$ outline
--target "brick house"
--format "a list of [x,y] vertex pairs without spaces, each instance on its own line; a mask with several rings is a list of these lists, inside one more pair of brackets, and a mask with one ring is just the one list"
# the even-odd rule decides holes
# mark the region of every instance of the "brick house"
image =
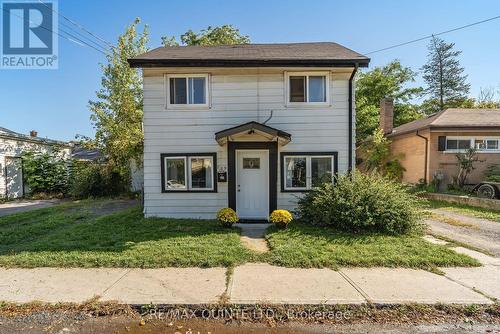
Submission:
[[386,135],[391,141],[391,154],[396,155],[400,154],[405,155],[401,162],[405,170],[403,177],[403,182],[410,183],[417,183],[422,180],[428,183],[438,174],[443,175],[442,186],[452,183],[453,177],[458,174],[458,166],[456,153],[471,147],[476,147],[480,161],[475,164],[475,168],[468,178],[468,183],[475,184],[484,179],[484,173],[489,165],[500,165],[500,109],[472,109],[454,108],[443,110],[424,118],[407,123],[393,129],[393,99],[386,98],[381,101],[381,110],[380,125]]

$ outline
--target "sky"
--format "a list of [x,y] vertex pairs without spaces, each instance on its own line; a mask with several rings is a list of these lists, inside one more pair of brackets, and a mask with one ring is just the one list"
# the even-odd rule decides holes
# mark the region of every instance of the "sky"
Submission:
[[[58,0],[58,8],[60,12],[107,41],[113,42],[136,17],[140,17],[143,23],[148,25],[150,30],[150,47],[160,47],[162,35],[179,35],[190,29],[197,31],[212,25],[233,24],[256,43],[334,41],[361,53],[366,53],[378,49],[492,17],[500,14],[500,0],[433,0],[405,1],[398,0],[356,1],[298,1],[294,0],[278,1],[265,0],[239,1],[201,1],[105,0]],[[95,98],[95,91],[100,88],[101,73],[99,64],[105,61],[104,55],[94,50],[59,38],[59,68],[55,70],[0,70],[0,126],[26,134],[33,129],[38,130],[39,136],[62,140],[72,140],[77,135],[94,136],[94,130],[89,118],[88,101]],[[457,49],[463,51],[460,58],[471,85],[471,97],[477,97],[481,88],[492,87],[500,89],[500,19],[440,36],[448,42],[454,42]],[[396,58],[417,72],[426,61],[428,40],[370,55],[370,68],[383,65]],[[68,22],[59,17],[59,25]],[[420,77],[415,84],[424,84]]]

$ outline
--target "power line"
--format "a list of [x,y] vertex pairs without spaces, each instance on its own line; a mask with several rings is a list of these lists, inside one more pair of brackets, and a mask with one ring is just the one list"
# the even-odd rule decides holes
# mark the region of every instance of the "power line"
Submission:
[[446,34],[452,32],[466,28],[480,24],[490,21],[495,20],[500,18],[500,14],[499,16],[492,17],[487,19],[462,26],[448,30],[433,34],[423,37],[406,42],[387,47],[366,53],[363,53],[367,55],[391,49],[410,44],[434,37],[435,36]]
[[93,33],[82,25],[75,21],[62,14],[60,11],[56,11],[56,10],[50,7],[45,3],[40,0],[38,0],[39,2],[45,6],[50,9],[55,13],[60,16],[64,19],[85,32],[90,35],[102,42],[103,42],[110,47],[114,46],[113,45],[104,39]]
[[[40,25],[40,27],[69,41],[79,45],[82,46],[86,46],[91,48],[103,54],[103,55],[107,55],[105,51],[99,49],[93,46],[73,35],[69,33],[62,29],[60,29],[61,31],[71,37],[72,38],[70,38],[43,26],[44,25]],[[17,17],[23,21],[24,21],[24,18],[16,14],[11,11],[9,11],[4,8],[2,8],[2,10],[8,13]],[[28,19],[29,23],[33,23],[32,21]]]

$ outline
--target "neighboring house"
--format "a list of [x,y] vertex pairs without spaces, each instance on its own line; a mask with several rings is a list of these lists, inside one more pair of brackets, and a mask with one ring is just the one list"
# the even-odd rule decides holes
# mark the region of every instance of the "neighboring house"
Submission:
[[47,139],[38,137],[36,131],[31,131],[29,136],[22,134],[0,127],[0,197],[17,198],[24,196],[26,189],[23,180],[23,170],[21,158],[22,153],[29,151],[46,152],[50,151],[56,146],[61,149],[62,157],[69,158],[71,151],[71,145],[65,142]]
[[146,216],[213,218],[219,208],[228,207],[234,208],[242,219],[266,220],[270,212],[277,208],[294,209],[299,195],[327,179],[332,179],[333,174],[350,170],[354,162],[354,105],[353,78],[357,68],[368,66],[369,58],[335,43],[295,43],[291,44],[250,44],[244,45],[161,47],[129,60],[130,66],[144,69],[144,212]]
[[477,149],[479,161],[474,164],[475,168],[468,178],[468,183],[474,184],[484,180],[484,173],[487,167],[494,164],[500,164],[500,109],[447,109],[418,120],[404,124],[393,129],[393,107],[391,99],[384,99],[381,103],[381,127],[391,141],[391,154],[396,155],[405,155],[401,162],[405,170],[402,181],[409,183],[430,182],[437,176],[442,177],[441,186],[443,187],[453,182],[453,177],[457,176],[459,168],[456,156],[457,152],[463,152],[468,148],[473,147]]

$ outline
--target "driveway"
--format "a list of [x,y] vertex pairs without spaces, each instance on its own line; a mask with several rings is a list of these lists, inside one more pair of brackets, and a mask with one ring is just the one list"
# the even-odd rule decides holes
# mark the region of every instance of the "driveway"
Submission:
[[[428,219],[427,222],[433,235],[441,236],[461,242],[489,252],[497,257],[500,257],[500,223],[498,222],[472,217],[442,209],[433,209],[432,212],[443,219]],[[447,218],[449,222],[446,222]]]
[[0,204],[0,216],[3,216],[21,212],[53,206],[62,202],[62,200],[56,199],[49,200],[17,200]]

